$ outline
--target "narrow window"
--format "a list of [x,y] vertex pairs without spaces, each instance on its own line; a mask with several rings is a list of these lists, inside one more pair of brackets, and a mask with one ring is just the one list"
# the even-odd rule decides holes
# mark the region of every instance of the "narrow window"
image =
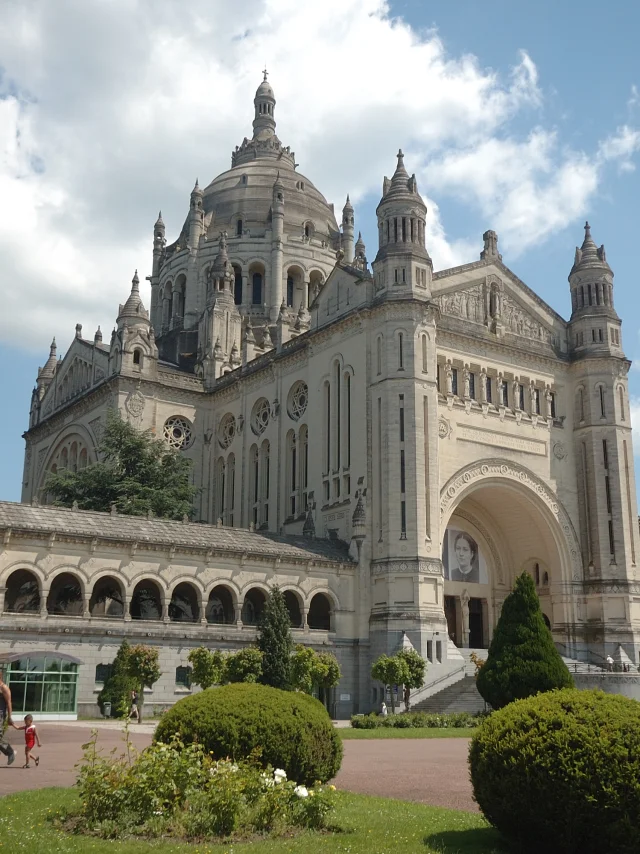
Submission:
[[611,519],[609,519],[608,525],[610,552],[611,555],[615,556],[615,547],[614,534],[613,523]]
[[525,390],[523,384],[518,384],[518,398],[519,408],[524,411],[525,405]]
[[394,217],[394,242],[398,243],[398,219]]
[[534,410],[535,414],[540,415],[541,413],[541,392],[539,388],[534,388],[533,393],[534,406]]
[[377,375],[381,375],[382,371],[382,338],[378,336],[377,341],[377,351],[376,355],[377,363]]
[[[406,219],[404,216],[402,219],[402,242],[406,242],[407,237],[406,224]],[[404,282],[404,277],[403,280]]]
[[501,382],[502,404],[503,406],[508,407],[508,385],[504,378]]
[[578,392],[579,414],[579,420],[584,422],[584,393],[581,387]]
[[308,224],[306,224],[304,229],[305,237],[308,238],[310,237],[310,228]]
[[400,454],[400,465],[401,487],[401,493],[404,494],[406,490],[405,487],[406,483],[405,476],[405,451],[401,449]]
[[242,275],[241,271],[239,267],[234,267],[234,303],[237,305],[241,305],[243,301],[242,284]]
[[620,419],[624,422],[625,418],[624,393],[623,389],[620,385],[619,390],[620,414]]
[[428,360],[427,339],[427,335],[422,335],[422,368],[423,372],[428,372]]
[[603,331],[600,327],[600,329],[598,329],[598,336],[599,342],[603,342]]
[[286,303],[288,307],[293,307],[294,283],[293,277],[289,276],[287,278],[287,301]]
[[607,512],[610,516],[612,512],[611,496],[610,485],[610,480],[608,475],[606,475],[605,478],[606,502],[607,506]]
[[592,342],[595,342],[596,340],[596,330],[594,329],[592,329]]
[[191,687],[191,668],[187,666],[178,666],[175,671],[175,685],[187,689]]
[[607,440],[603,440],[602,442],[603,448],[603,465],[606,471],[607,469],[608,471],[608,451]]
[[325,385],[325,426],[326,438],[325,442],[326,462],[325,469],[327,473],[330,471],[331,463],[331,388],[330,383],[326,382]]
[[406,503],[403,499],[401,502],[401,539],[406,539]]
[[258,273],[254,273],[252,279],[252,303],[255,305],[262,305],[262,274]]
[[584,307],[585,303],[584,294],[584,286],[580,285],[580,297],[581,307]]
[[346,421],[346,465],[349,469],[351,461],[351,375],[347,373],[344,378]]
[[474,400],[476,399],[475,379],[475,375],[472,371],[469,374],[469,394],[470,398]]
[[238,219],[236,225],[236,236],[242,236],[243,232],[243,223],[242,219]]
[[605,397],[604,386],[599,386],[600,407],[601,409],[601,417],[606,417]]
[[555,393],[551,393],[550,410],[552,420],[556,418],[556,395]]
[[440,378],[441,372],[440,367],[442,367],[438,364],[436,364],[436,383],[437,391],[440,392],[441,390],[441,385]]
[[402,282],[405,283],[406,281],[406,269],[404,268],[402,268]]
[[537,562],[535,565],[535,580],[536,586],[539,586],[540,582],[540,570],[539,565]]
[[492,382],[491,377],[487,376],[486,379],[486,399],[487,403],[492,403]]
[[398,333],[398,370],[404,370],[404,364],[403,343],[404,337],[403,333]]
[[588,286],[588,303],[590,307],[593,303],[592,286],[590,283]]
[[399,395],[399,421],[400,441],[403,442],[405,441],[405,429],[404,406],[404,395]]
[[458,371],[456,368],[452,368],[452,391],[453,395],[458,395]]
[[137,366],[140,366],[141,362],[141,352],[139,349],[135,349],[133,355],[133,364]]
[[398,283],[398,268],[394,269],[394,283]]

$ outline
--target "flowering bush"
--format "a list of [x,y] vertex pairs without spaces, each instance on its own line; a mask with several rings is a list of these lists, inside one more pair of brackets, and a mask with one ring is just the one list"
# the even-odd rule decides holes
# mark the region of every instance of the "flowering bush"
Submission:
[[107,838],[116,838],[128,835],[148,837],[170,836],[191,839],[249,834],[259,832],[274,834],[289,832],[295,827],[317,829],[324,827],[335,802],[335,787],[317,784],[309,788],[288,780],[284,769],[262,768],[255,761],[237,762],[228,759],[216,760],[198,744],[185,745],[176,738],[168,744],[157,743],[139,753],[132,747],[127,732],[125,754],[104,756],[97,750],[97,732],[93,731],[91,740],[84,746],[84,757],[79,767],[77,784],[82,805],[81,812],[72,819],[75,829]]

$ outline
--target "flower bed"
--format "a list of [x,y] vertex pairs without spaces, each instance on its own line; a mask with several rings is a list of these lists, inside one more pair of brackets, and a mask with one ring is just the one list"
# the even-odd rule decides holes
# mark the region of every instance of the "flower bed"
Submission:
[[127,739],[126,752],[119,757],[101,755],[97,748],[96,731],[85,747],[77,783],[82,806],[81,811],[69,817],[67,824],[76,831],[109,839],[136,836],[147,838],[171,837],[191,840],[250,836],[256,833],[274,835],[289,833],[295,828],[322,829],[335,805],[335,787],[318,784],[308,787],[289,780],[284,770],[262,767],[255,761],[237,762],[227,759],[216,760],[197,743],[186,746],[177,739],[168,744],[157,743],[138,754]]

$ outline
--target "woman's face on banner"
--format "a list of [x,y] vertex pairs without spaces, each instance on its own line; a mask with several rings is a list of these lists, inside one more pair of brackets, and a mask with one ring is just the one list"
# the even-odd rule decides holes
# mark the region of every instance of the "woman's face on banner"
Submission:
[[471,570],[471,563],[473,555],[470,545],[464,537],[459,537],[456,542],[455,547],[456,558],[461,572],[467,572]]

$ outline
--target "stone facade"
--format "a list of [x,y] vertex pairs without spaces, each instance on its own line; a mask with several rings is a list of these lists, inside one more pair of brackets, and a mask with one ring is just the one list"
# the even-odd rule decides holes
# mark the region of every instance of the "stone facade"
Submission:
[[[367,709],[381,699],[368,674],[373,657],[397,649],[404,633],[430,662],[429,681],[444,679],[462,663],[461,647],[486,647],[515,575],[528,569],[536,580],[545,616],[563,655],[597,663],[620,646],[636,665],[640,660],[640,580],[637,576],[638,530],[626,360],[614,302],[613,275],[603,248],[595,245],[588,226],[569,275],[572,316],[566,322],[503,264],[495,232],[486,231],[478,261],[435,273],[425,242],[426,207],[399,151],[395,174],[385,182],[377,211],[379,246],[371,272],[348,197],[339,229],[331,206],[295,167],[294,155],[275,136],[274,92],[265,78],[255,96],[254,134],[232,154],[232,167],[202,190],[195,184],[181,235],[168,246],[161,215],[154,226],[150,314],[141,302],[137,273],[108,346],[99,331],[90,342],[79,327],[65,358],[58,360],[54,342],[33,394],[24,467],[23,502],[46,502],[46,472],[93,462],[108,408],[115,408],[138,428],[151,430],[193,460],[195,482],[201,489],[195,510],[198,531],[263,542],[298,543],[308,555],[296,569],[298,607],[307,608],[320,542],[345,549],[342,563],[332,563],[322,583],[330,593],[333,625],[323,640],[340,652],[346,676],[335,695],[341,712]],[[168,610],[149,622],[151,633],[171,651],[171,668],[189,643],[245,643],[249,631],[239,618],[222,641],[213,637],[202,610],[210,585],[245,572],[240,554],[225,557],[225,572],[205,569],[207,561],[185,560],[180,540],[169,563],[140,557],[141,541],[123,529],[118,575],[127,595],[138,571],[159,577],[165,600],[176,583],[192,584],[201,610],[181,648]],[[42,610],[16,639],[37,643],[66,618]],[[5,545],[0,585],[10,586],[13,566],[37,571],[39,556],[21,558]],[[99,635],[107,624],[85,608],[73,623]],[[8,631],[26,617],[5,609],[1,625]],[[250,580],[267,584],[286,570],[274,569]],[[249,577],[231,589],[237,611]],[[92,560],[107,560],[106,546],[99,539]],[[137,631],[140,624],[122,618],[118,631]],[[91,656],[100,655],[98,638],[90,641]],[[92,579],[82,578],[85,605]],[[124,571],[133,559],[146,566]]]

